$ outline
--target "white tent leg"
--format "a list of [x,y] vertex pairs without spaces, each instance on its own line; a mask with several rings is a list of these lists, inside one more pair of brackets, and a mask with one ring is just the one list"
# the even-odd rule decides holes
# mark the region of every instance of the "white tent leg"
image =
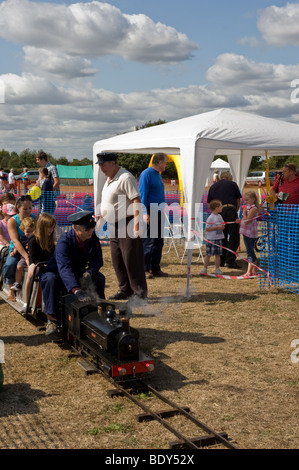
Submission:
[[187,256],[187,282],[186,291],[184,297],[187,298],[191,298],[190,287],[191,268],[192,256],[193,249],[188,249]]

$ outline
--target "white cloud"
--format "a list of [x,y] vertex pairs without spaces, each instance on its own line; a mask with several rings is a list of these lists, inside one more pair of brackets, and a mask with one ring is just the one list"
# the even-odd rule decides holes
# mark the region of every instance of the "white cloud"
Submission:
[[263,10],[259,10],[257,25],[262,34],[263,39],[270,45],[278,46],[295,45],[299,45],[299,3],[289,3],[283,7],[271,6]]
[[177,31],[173,28],[160,23],[155,23],[148,17],[144,15],[130,15],[124,14],[118,9],[110,4],[93,1],[89,3],[76,3],[68,6],[63,4],[38,3],[27,0],[5,0],[0,5],[0,35],[7,40],[27,45],[54,51],[59,51],[72,56],[97,57],[108,55],[122,55],[125,59],[149,63],[165,63],[173,64],[191,58],[193,51],[197,49],[198,45],[188,39],[186,35]]
[[294,78],[299,77],[299,64],[295,65],[287,65],[256,62],[241,55],[231,54],[221,54],[217,59],[214,65],[207,70],[206,77],[209,81],[209,86],[216,93],[222,94],[232,103],[233,97],[240,100],[236,107],[245,111],[251,111],[261,115],[274,117],[292,119],[297,123],[299,120],[299,107],[291,102],[291,94],[293,90],[291,83]]
[[96,88],[90,84],[79,88],[57,86],[49,80],[26,73],[21,76],[10,74],[0,76],[6,86],[6,104],[0,106],[1,120],[5,124],[0,130],[1,147],[13,150],[20,151],[27,147],[35,149],[44,148],[53,153],[54,156],[69,155],[73,158],[78,157],[91,156],[93,143],[97,140],[130,130],[134,130],[136,125],[141,125],[150,120],[154,121],[160,118],[168,121],[221,106],[229,105],[225,97],[220,97],[212,91],[203,86],[192,86],[184,88],[159,89],[125,94],[120,94]]
[[294,78],[299,77],[299,64],[295,65],[290,65],[274,64],[262,62],[258,62],[251,60],[244,56],[235,54],[225,54],[219,55],[214,65],[207,70],[205,77],[215,85],[223,87],[223,89],[230,87],[237,91],[241,92],[245,95],[253,92],[258,93],[289,93],[290,83]]
[[285,65],[256,62],[240,55],[232,54],[223,54],[218,56],[213,66],[209,68],[206,75],[207,81],[205,85],[192,85],[180,88],[159,89],[121,94],[97,88],[90,83],[80,84],[76,82],[64,86],[56,84],[45,77],[37,77],[33,74],[25,73],[21,75],[8,74],[0,76],[0,80],[5,86],[6,103],[0,105],[1,120],[2,124],[0,131],[1,146],[6,149],[20,151],[27,147],[34,149],[44,148],[58,158],[63,155],[73,158],[91,157],[94,142],[126,131],[134,130],[136,125],[141,125],[148,121],[163,119],[169,121],[223,107],[227,107],[288,120],[299,121],[299,105],[291,102],[291,93],[295,90],[290,86],[293,79],[299,77],[299,65]]
[[23,105],[60,104],[68,103],[69,99],[67,91],[62,88],[59,88],[52,83],[50,81],[38,76],[30,74],[24,74],[20,76],[13,74],[6,74],[1,76],[5,89],[5,102],[4,109],[11,104]]
[[173,28],[160,23],[155,24],[151,19],[144,15],[139,14],[130,16],[124,15],[127,19],[130,25],[130,32],[119,46],[119,50],[125,59],[130,60],[134,60],[146,63],[157,63],[161,62],[174,63],[192,58],[192,51],[198,48],[196,44],[190,41],[185,34],[178,32]]
[[71,56],[62,52],[57,51],[55,52],[46,49],[38,48],[31,46],[26,46],[23,48],[24,54],[24,66],[27,71],[33,71],[39,75],[48,75],[64,79],[88,77],[97,73],[97,69],[93,68],[90,61],[84,58]]

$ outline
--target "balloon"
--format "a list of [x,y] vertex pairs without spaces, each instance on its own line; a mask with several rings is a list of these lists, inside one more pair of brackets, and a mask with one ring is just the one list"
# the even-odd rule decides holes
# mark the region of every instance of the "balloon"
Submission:
[[35,201],[40,198],[41,194],[41,189],[37,186],[33,186],[33,187],[29,189],[28,193],[31,197],[33,201]]

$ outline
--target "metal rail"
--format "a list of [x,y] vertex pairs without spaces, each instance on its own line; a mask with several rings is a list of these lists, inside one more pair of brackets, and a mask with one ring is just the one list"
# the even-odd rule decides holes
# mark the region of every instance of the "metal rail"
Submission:
[[161,400],[168,404],[174,408],[180,411],[180,414],[184,415],[184,416],[209,434],[215,437],[216,440],[221,442],[225,447],[233,449],[237,449],[238,448],[226,439],[220,434],[216,432],[211,428],[196,418],[183,408],[178,405],[169,399],[165,397],[151,386],[147,384],[147,388],[156,396]]
[[[151,392],[159,399],[170,406],[191,421],[198,427],[202,429],[215,438],[215,440],[223,444],[226,448],[237,449],[237,447],[220,434],[190,414],[188,411],[167,398],[160,393],[151,386],[141,381],[138,383],[142,384],[143,390]],[[110,383],[139,407],[141,408],[161,424],[168,430],[182,441],[189,447],[198,450],[199,448],[194,442],[172,426],[166,421],[156,412],[152,411],[149,407],[145,405],[121,385],[110,378],[102,374]]]

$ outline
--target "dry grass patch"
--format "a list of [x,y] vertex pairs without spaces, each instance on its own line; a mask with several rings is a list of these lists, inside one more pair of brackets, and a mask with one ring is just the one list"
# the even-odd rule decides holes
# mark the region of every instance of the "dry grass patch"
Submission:
[[[198,276],[202,266],[200,262],[192,262],[191,298],[184,298],[186,287],[186,265],[179,262],[173,250],[163,257],[163,269],[169,273],[169,278],[148,280],[150,304],[133,310],[131,324],[140,330],[142,348],[156,359],[156,369],[152,382],[174,401],[190,408],[197,417],[219,432],[226,431],[241,448],[261,449],[270,448],[298,448],[297,428],[298,424],[297,406],[299,395],[298,364],[291,363],[291,340],[299,338],[298,315],[298,296],[276,289],[260,290],[258,279],[240,281],[209,278]],[[5,385],[0,397],[0,448],[22,449],[26,448],[153,449],[166,448],[175,438],[158,423],[137,423],[135,415],[142,411],[125,398],[108,398],[106,392],[111,386],[98,375],[85,376],[68,348],[52,343],[32,325],[1,300],[0,311],[0,338],[5,342]],[[117,291],[117,283],[111,264],[109,247],[103,247],[105,265],[103,270],[107,280],[107,297]],[[194,431],[186,429],[188,435],[195,438]],[[156,406],[155,399],[150,399],[151,405]],[[180,423],[180,417],[171,418]]]

